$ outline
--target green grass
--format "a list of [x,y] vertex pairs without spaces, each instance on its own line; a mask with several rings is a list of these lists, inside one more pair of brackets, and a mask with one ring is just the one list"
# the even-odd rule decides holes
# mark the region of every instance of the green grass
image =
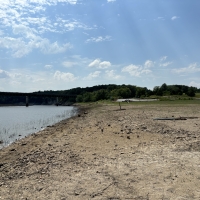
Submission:
[[196,93],[195,96],[196,98],[200,98],[200,93]]
[[[145,105],[158,105],[175,106],[192,105],[200,105],[200,100],[194,100],[196,99],[190,100],[183,100],[176,99],[178,100],[169,100],[163,101],[165,100],[158,101],[142,102],[132,102],[128,103],[124,102],[120,102],[120,104],[123,108],[123,106],[128,106],[132,105],[136,106]],[[78,105],[88,106],[93,107],[97,107],[101,105],[119,106],[119,102],[115,102],[108,100],[102,100],[102,101],[86,103],[78,103]]]
[[[176,106],[181,105],[200,105],[200,100],[195,98],[200,98],[200,93],[196,93],[195,97],[190,97],[184,94],[183,95],[179,95],[161,96],[157,96],[153,95],[147,98],[148,99],[159,99],[158,101],[142,102],[132,102],[128,103],[124,102],[120,102],[121,106],[136,105],[174,105]],[[97,102],[78,103],[76,104],[79,105],[88,106],[92,107],[96,107],[102,105],[108,105],[119,106],[119,102],[115,102],[110,100],[101,100]]]
[[[191,101],[187,100],[189,101],[183,100],[176,100],[172,101],[160,101],[144,102],[137,102],[125,103],[121,103],[122,106],[131,105],[177,105],[175,106],[180,105],[200,105],[200,100],[189,100]],[[114,103],[117,105],[120,103]]]

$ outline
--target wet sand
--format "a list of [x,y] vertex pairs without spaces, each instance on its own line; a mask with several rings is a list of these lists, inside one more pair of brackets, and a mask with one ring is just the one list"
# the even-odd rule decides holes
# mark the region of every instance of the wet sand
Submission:
[[[63,121],[40,132],[23,139],[7,147],[0,150],[0,199],[57,199],[63,200],[68,199],[96,199],[100,200],[113,199],[143,199],[147,200],[166,199],[189,200],[200,199],[200,105],[185,105],[181,106],[161,105],[142,105],[126,104],[129,106],[122,106],[122,110],[119,110],[119,106],[103,105],[91,105],[87,107],[82,106],[81,110],[79,115]],[[188,117],[187,120],[152,120],[158,117]]]

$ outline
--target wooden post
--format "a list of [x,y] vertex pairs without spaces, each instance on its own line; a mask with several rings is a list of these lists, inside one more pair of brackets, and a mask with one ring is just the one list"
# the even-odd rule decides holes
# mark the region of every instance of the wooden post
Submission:
[[121,109],[121,105],[119,101],[120,111]]
[[30,106],[29,105],[29,98],[30,97],[26,96],[26,107]]

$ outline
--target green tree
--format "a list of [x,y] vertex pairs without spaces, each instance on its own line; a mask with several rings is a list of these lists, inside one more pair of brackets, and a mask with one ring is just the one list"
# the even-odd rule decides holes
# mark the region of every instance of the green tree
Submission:
[[101,100],[108,99],[108,93],[105,89],[101,89],[101,90],[96,91],[94,95],[95,97],[94,96],[95,100],[96,101]]
[[146,97],[148,93],[148,89],[146,87],[142,88],[144,87],[137,87],[136,90],[136,95],[134,95],[138,98],[143,97],[141,96]]
[[83,94],[83,102],[91,102],[92,100],[92,94],[89,92],[87,92]]
[[168,88],[166,83],[163,83],[161,87],[159,89],[161,94],[162,92],[162,94],[165,93],[166,93]]
[[123,98],[127,98],[131,97],[131,90],[127,87],[120,87],[122,88],[115,89],[111,91],[111,95],[112,97]]
[[186,94],[191,97],[194,97],[195,95],[195,91],[196,93],[197,88],[193,87],[189,87],[187,93]]
[[153,94],[155,95],[162,96],[163,94],[162,89],[161,91],[159,86],[155,86],[153,89]]
[[83,102],[83,96],[81,95],[77,95],[76,100],[76,102]]

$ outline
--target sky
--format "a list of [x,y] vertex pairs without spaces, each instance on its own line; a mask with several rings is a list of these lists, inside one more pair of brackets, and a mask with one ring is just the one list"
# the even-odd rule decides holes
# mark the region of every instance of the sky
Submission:
[[78,87],[87,87],[104,84],[129,84],[152,89],[156,86],[161,86],[164,82],[168,85],[176,84],[200,87],[200,0],[99,0],[2,0],[0,7],[0,91],[17,92],[29,92],[49,90],[65,90]]

